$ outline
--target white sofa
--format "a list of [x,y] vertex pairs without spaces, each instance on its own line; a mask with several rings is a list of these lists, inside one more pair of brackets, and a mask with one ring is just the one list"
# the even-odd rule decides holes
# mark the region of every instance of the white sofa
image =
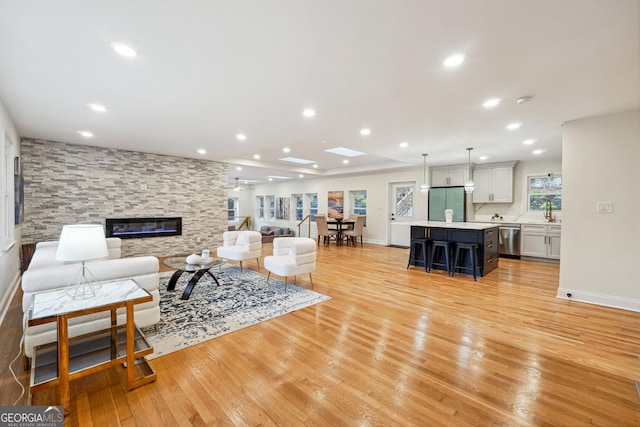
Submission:
[[[107,238],[109,259],[86,262],[87,267],[98,281],[108,281],[129,278],[133,279],[153,296],[152,301],[134,306],[134,317],[136,325],[143,327],[157,325],[160,319],[158,282],[159,260],[152,256],[121,258],[121,240],[117,238]],[[22,303],[23,313],[27,314],[32,304],[34,293],[54,289],[64,288],[75,279],[80,267],[79,263],[67,264],[55,260],[58,241],[38,243],[28,268],[22,275],[23,298]],[[57,341],[56,322],[35,326],[25,326],[24,349],[25,356],[31,358],[35,346]],[[69,321],[69,336],[72,337],[104,329],[110,326],[109,311],[74,318]],[[118,323],[124,323],[125,314],[123,308],[118,314]]]

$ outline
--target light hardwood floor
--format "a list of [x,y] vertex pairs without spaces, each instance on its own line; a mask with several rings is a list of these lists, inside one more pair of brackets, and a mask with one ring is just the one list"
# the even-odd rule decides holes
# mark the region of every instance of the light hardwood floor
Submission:
[[[127,393],[124,388],[124,369],[115,368],[71,382],[72,411],[65,424],[85,426],[322,425],[375,426],[495,425],[640,426],[640,403],[633,380],[640,380],[640,314],[557,299],[559,265],[525,261],[501,259],[499,269],[476,282],[468,275],[447,276],[445,272],[426,273],[416,266],[406,270],[408,250],[375,245],[335,247],[319,247],[317,271],[313,275],[315,291],[331,296],[331,300],[151,361],[158,374],[158,381]],[[21,316],[18,295],[0,332],[0,354],[2,358],[0,405],[10,405],[20,393],[6,368],[18,348]],[[55,404],[55,390],[34,394],[33,405]],[[22,383],[27,384],[27,375],[16,362]],[[299,277],[298,284],[309,287],[308,277]],[[256,262],[245,262],[245,266],[257,270]],[[263,254],[269,254],[272,245],[264,245]]]

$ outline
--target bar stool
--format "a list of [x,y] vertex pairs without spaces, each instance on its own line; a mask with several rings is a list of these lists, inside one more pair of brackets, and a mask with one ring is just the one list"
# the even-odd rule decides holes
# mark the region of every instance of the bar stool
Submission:
[[430,239],[426,238],[412,238],[410,246],[410,254],[408,263],[407,270],[411,264],[416,266],[423,265],[426,271],[428,266],[428,261],[429,247]]
[[[432,241],[432,245],[429,264],[427,268],[428,273],[434,266],[438,266],[445,267],[450,277],[452,274],[451,266],[449,257],[451,245],[452,242],[449,241],[437,240]],[[434,258],[439,259],[434,256],[439,248],[441,253],[443,250],[444,252],[445,263],[438,262],[434,263]]]
[[[480,266],[478,262],[478,244],[474,243],[458,243],[456,249],[454,261],[454,265],[453,270],[451,276],[453,276],[458,269],[463,270],[467,270],[471,269],[473,273],[474,281],[476,281],[476,272],[480,273],[479,272]],[[463,253],[461,258],[461,251],[465,251],[468,252],[471,264],[471,267],[464,267],[464,257],[467,253]],[[459,262],[462,261],[462,264]]]

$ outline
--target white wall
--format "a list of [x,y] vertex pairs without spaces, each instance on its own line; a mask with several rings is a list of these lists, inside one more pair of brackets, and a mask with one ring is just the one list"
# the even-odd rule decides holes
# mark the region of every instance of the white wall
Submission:
[[[640,231],[640,187],[638,183],[640,152],[640,109],[622,113],[566,122],[563,129],[563,219],[560,282],[558,297],[567,299],[567,293],[572,293],[570,299],[640,311],[640,282],[638,278]],[[613,213],[596,213],[596,202],[613,202]]]
[[[544,221],[543,213],[527,214],[527,189],[528,183],[527,176],[544,175],[548,173],[554,173],[558,174],[562,173],[562,159],[558,158],[553,158],[549,159],[542,157],[540,159],[523,161],[519,162],[514,169],[514,203],[496,203],[474,204],[475,220],[488,221],[494,213],[502,215],[505,221],[514,221],[520,219],[527,218]],[[563,213],[553,213],[560,219]]]
[[[395,182],[415,182],[418,188],[423,178],[423,171],[421,167],[415,169],[386,173],[368,175],[344,177],[327,177],[256,185],[251,193],[255,202],[255,195],[272,195],[276,197],[289,197],[294,194],[318,193],[318,213],[327,213],[327,192],[332,191],[344,191],[344,210],[345,214],[351,213],[353,208],[350,204],[349,192],[365,190],[367,194],[367,225],[364,231],[363,240],[372,243],[387,244],[389,222],[389,184]],[[426,219],[427,205],[427,197],[418,192],[415,200],[416,204],[415,218],[421,220]],[[287,226],[293,228],[298,236],[297,221],[290,221],[277,220],[273,221],[254,221],[254,229],[259,229],[261,225]],[[255,218],[256,214],[252,205],[252,212],[248,214]],[[315,236],[315,228],[312,228],[312,237]]]
[[[240,203],[240,215],[252,216],[253,229],[257,230],[262,225],[284,226],[294,228],[297,236],[296,221],[275,220],[266,222],[255,220],[256,214],[254,203],[256,195],[272,195],[276,197],[289,197],[293,194],[318,193],[319,201],[319,213],[327,213],[327,191],[345,191],[345,212],[349,214],[352,209],[348,196],[349,191],[367,190],[367,226],[364,233],[364,240],[371,243],[389,244],[389,219],[390,215],[389,204],[389,184],[394,182],[413,181],[418,187],[422,182],[423,173],[421,168],[409,170],[348,177],[327,177],[257,185],[249,191],[243,191]],[[551,172],[562,173],[562,159],[542,159],[520,162],[514,172],[514,204],[482,204],[471,205],[475,212],[475,220],[488,220],[491,215],[497,212],[504,215],[506,220],[514,220],[526,213],[526,176],[544,174]],[[415,220],[423,220],[427,218],[427,196],[418,194]],[[473,218],[468,205],[468,217]],[[313,227],[311,236],[315,238],[315,231]],[[230,191],[230,198],[235,195]]]
[[[19,260],[21,243],[21,232],[20,226],[17,226],[15,232],[16,243],[11,249],[6,252],[0,251],[0,323],[1,323],[13,296],[18,287],[20,276]],[[0,100],[0,128],[5,130],[12,141],[14,145],[14,153],[20,153],[20,138],[12,121],[1,99]],[[0,176],[5,176],[4,166],[0,166],[2,169]]]

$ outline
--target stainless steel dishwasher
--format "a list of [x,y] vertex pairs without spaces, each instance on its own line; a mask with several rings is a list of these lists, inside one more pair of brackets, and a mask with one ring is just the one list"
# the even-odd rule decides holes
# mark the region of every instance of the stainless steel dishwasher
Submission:
[[515,258],[520,258],[520,233],[521,229],[520,224],[514,223],[504,224],[500,224],[499,231],[499,250],[500,256]]

